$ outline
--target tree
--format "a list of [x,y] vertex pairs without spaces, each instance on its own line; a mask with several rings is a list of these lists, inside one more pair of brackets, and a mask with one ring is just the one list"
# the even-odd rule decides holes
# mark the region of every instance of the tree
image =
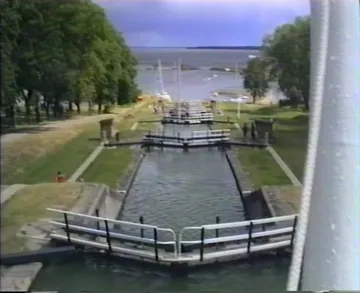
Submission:
[[304,102],[305,108],[309,110],[309,97],[310,75],[310,20],[307,16],[306,17],[298,18],[291,24],[286,24],[278,27],[274,33],[264,38],[263,47],[264,55],[273,58],[278,62],[272,62],[272,65],[277,65],[272,67],[271,75],[276,77],[280,88],[287,97],[297,104],[300,99]]
[[5,15],[1,18],[2,24],[1,54],[3,75],[1,87],[3,97],[1,101],[2,109],[7,108],[13,110],[5,112],[8,117],[12,116],[19,96],[24,102],[26,118],[29,122],[34,109],[38,123],[41,119],[41,107],[45,110],[48,119],[52,110],[53,117],[62,117],[65,101],[72,112],[73,102],[80,113],[82,101],[96,102],[100,113],[103,105],[116,102],[120,104],[131,102],[138,91],[135,81],[136,75],[136,61],[121,35],[108,20],[103,9],[89,0],[71,0],[55,1],[33,0],[24,1],[8,0],[0,0],[0,11]]
[[1,71],[1,77],[0,81],[1,93],[1,108],[5,110],[5,114],[9,119],[10,125],[14,126],[16,122],[15,119],[15,112],[16,100],[19,90],[16,83],[17,73],[17,65],[14,61],[16,46],[16,40],[19,33],[19,16],[16,12],[17,3],[9,0],[0,0],[1,22],[1,36],[0,43],[1,51],[0,49]]
[[253,103],[256,103],[257,98],[262,97],[265,95],[269,87],[268,76],[268,71],[267,64],[259,58],[253,58],[248,61],[246,68],[242,70],[243,80],[243,85],[246,90],[250,93],[253,99]]

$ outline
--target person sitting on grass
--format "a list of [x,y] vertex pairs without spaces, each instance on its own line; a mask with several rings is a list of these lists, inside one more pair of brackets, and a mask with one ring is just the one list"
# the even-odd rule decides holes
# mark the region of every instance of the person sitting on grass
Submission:
[[66,179],[64,174],[60,171],[57,172],[56,182],[61,183],[65,182],[65,178]]

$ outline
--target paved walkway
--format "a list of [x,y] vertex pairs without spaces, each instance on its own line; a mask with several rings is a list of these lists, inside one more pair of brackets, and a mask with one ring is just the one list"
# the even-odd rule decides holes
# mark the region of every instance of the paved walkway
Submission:
[[8,200],[17,192],[22,189],[28,185],[22,184],[16,184],[8,186],[7,187],[7,188],[2,189],[1,192],[1,204],[3,204]]
[[86,117],[81,116],[65,120],[57,121],[49,121],[41,123],[40,124],[26,127],[23,132],[15,133],[10,133],[1,135],[1,144],[6,143],[10,143],[15,141],[25,136],[32,134],[35,129],[37,134],[42,132],[70,128],[86,124],[99,121],[103,119],[110,118],[118,119],[123,117],[130,112],[138,109],[146,104],[146,102],[139,102],[135,106],[127,108],[123,108],[123,112],[116,114],[101,114],[90,116],[84,116]]
[[274,159],[278,164],[283,171],[287,176],[291,182],[294,186],[302,186],[302,184],[300,181],[288,166],[282,159],[276,151],[270,146],[268,146],[267,149]]
[[90,165],[91,165],[101,152],[104,148],[104,145],[101,143],[87,158],[73,174],[67,181],[68,182],[76,182]]

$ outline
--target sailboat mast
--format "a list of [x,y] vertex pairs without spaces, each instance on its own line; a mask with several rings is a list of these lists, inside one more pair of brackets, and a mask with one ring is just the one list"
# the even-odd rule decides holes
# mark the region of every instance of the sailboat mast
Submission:
[[161,92],[164,92],[165,91],[164,86],[163,78],[162,69],[161,61],[159,58],[158,62],[158,66],[159,76],[160,82]]
[[235,66],[235,80],[237,83],[238,79],[238,63],[236,63]]
[[180,59],[178,59],[177,70],[178,75],[176,76],[178,76],[177,81],[177,88],[178,104],[178,118],[182,117],[181,116],[180,109],[180,105],[181,97],[180,99],[181,82],[181,63]]

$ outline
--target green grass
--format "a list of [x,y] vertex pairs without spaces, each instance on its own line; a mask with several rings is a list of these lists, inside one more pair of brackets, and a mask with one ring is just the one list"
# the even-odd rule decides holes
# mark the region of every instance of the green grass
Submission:
[[102,151],[96,159],[89,167],[85,172],[82,177],[85,181],[92,182],[102,183],[114,188],[117,187],[117,182],[124,174],[130,164],[132,160],[132,150],[127,147],[122,148],[114,149],[106,149]]
[[267,150],[254,148],[247,148],[246,147],[238,149],[238,157],[244,170],[248,175],[255,188],[258,188],[265,185],[287,185],[291,183],[287,176],[275,161],[271,155]]
[[[99,143],[99,124],[95,122],[84,126],[72,129],[58,130],[54,132],[29,135],[4,147],[3,152],[5,156],[4,162],[2,162],[3,172],[3,184],[13,184],[17,183],[32,184],[46,182],[54,182],[57,172],[61,171],[69,178],[82,163],[91,153]],[[130,128],[134,121],[140,118],[143,113],[143,109],[139,108],[131,120],[118,123],[122,131],[130,133]],[[139,135],[135,132],[131,132],[131,135]]]
[[57,172],[60,171],[64,173],[67,177],[71,176],[72,174],[91,153],[98,144],[100,142],[92,140],[98,134],[98,130],[93,127],[89,127],[80,134],[62,145],[58,146],[52,151],[37,159],[29,164],[25,164],[21,171],[14,174],[4,174],[4,181],[8,184],[20,183],[27,184],[31,184],[49,182],[54,182]]
[[[252,119],[266,119],[275,118],[274,129],[274,133],[276,140],[272,146],[293,172],[299,180],[302,180],[303,176],[306,152],[307,148],[308,130],[308,114],[300,109],[284,108],[280,108],[276,106],[252,105],[242,105],[240,119],[238,122],[240,126],[245,122],[248,122]],[[255,166],[261,166],[261,161],[269,162],[260,155],[254,158],[252,154],[255,151],[246,151],[240,159],[242,165],[251,160]],[[236,105],[231,103],[222,103],[220,106],[224,113],[223,119],[228,116],[233,119],[237,119],[236,115],[237,113]],[[253,172],[260,174],[265,177],[272,176],[278,178],[277,172],[270,170],[266,172],[262,170],[267,170],[266,166],[263,168],[254,168]],[[260,175],[254,174],[254,183],[257,182]],[[273,175],[263,174],[274,172]],[[268,183],[269,178],[263,180]],[[279,180],[274,179],[274,182]]]
[[[104,149],[91,165],[87,168],[82,177],[85,181],[102,183],[114,188],[117,187],[118,180],[125,174],[134,158],[133,150],[128,147],[122,147],[115,149]],[[131,127],[140,120],[148,121],[159,120],[159,116],[152,113],[151,109],[145,107],[140,109],[136,116],[124,119],[124,120],[116,125],[120,136],[120,141],[124,140],[141,139],[143,134],[147,131],[155,128],[157,123],[138,123],[138,124],[135,130],[131,130]]]
[[77,183],[49,183],[45,184],[39,184],[28,186],[14,194],[5,204],[1,211],[1,252],[4,253],[27,251],[26,243],[28,239],[24,237],[20,237],[16,235],[19,230],[27,224],[37,221],[41,218],[48,218],[52,214],[45,209],[50,207],[57,208],[69,209],[73,206],[83,193],[83,184]]

